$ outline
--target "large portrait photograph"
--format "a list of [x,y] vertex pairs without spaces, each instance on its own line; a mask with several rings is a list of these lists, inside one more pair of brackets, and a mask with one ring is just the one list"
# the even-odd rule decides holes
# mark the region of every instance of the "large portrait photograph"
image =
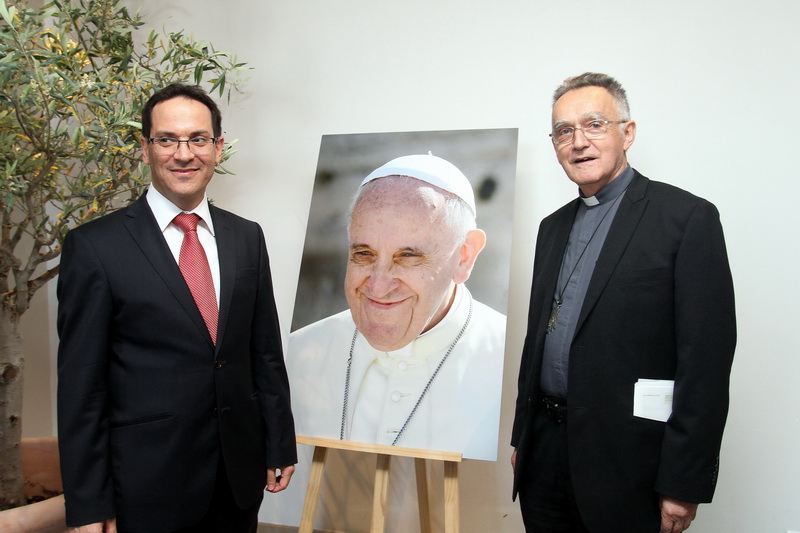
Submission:
[[517,129],[435,131],[329,135],[322,137],[286,358],[291,385],[297,435],[460,453],[466,458],[496,461],[504,353],[517,140]]

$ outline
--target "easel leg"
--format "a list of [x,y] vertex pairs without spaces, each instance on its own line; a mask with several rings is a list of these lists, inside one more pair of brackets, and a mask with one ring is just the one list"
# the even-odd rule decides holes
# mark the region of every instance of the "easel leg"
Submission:
[[313,533],[313,526],[324,469],[325,461],[328,448],[316,446],[314,452],[309,475],[309,480],[300,522],[298,533]]
[[375,484],[373,498],[371,533],[383,533],[385,529],[385,516],[387,503],[389,471],[391,456],[382,454],[378,454],[375,478]]
[[432,529],[430,512],[426,460],[421,458],[414,458],[415,465],[416,481],[420,523],[420,529],[421,533],[432,533]]
[[459,529],[459,508],[460,502],[458,476],[458,462],[450,461],[444,461],[444,468],[445,519],[445,533],[458,533]]

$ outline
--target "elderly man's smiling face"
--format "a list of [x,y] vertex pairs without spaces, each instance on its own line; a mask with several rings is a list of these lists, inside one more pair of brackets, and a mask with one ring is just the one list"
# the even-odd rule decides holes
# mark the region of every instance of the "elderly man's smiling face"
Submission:
[[[445,221],[445,198],[441,191],[426,183],[409,178],[387,177],[371,183],[354,208],[349,229],[349,256],[345,281],[345,293],[356,326],[374,348],[385,351],[400,349],[437,324],[446,314],[453,300],[455,285],[466,280],[485,241],[485,235],[479,229],[468,232],[467,245]],[[478,239],[477,251],[472,241]]]
[[[623,172],[627,166],[626,152],[635,140],[636,122],[628,121],[621,125],[613,124],[603,137],[593,139],[587,138],[583,131],[576,130],[574,140],[569,143],[555,146],[558,161],[571,181],[577,184],[586,196],[592,196]],[[555,103],[552,113],[552,127],[581,125],[589,120],[604,120],[617,121],[621,119],[620,112],[612,95],[605,88],[591,86],[572,90],[566,93]]]

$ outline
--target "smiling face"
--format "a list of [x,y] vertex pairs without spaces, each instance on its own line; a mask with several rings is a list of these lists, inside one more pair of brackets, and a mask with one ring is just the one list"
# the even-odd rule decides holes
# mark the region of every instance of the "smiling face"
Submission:
[[456,284],[466,280],[485,241],[485,235],[480,229],[467,232],[466,243],[445,220],[445,197],[440,190],[421,181],[406,178],[388,177],[371,182],[354,207],[349,230],[349,256],[345,281],[345,294],[356,326],[374,348],[385,351],[400,349],[437,324],[446,314],[453,300]]
[[[635,136],[636,126],[632,120],[620,125],[611,125],[603,138],[587,139],[581,130],[576,130],[573,142],[555,146],[558,160],[570,180],[577,184],[585,196],[592,196],[621,173],[627,166],[626,152],[633,142]],[[591,86],[572,90],[566,93],[557,100],[553,108],[552,119],[552,126],[575,126],[583,124],[588,120],[594,119],[616,121],[622,119],[615,101],[611,94],[604,88]]]
[[[206,188],[214,173],[216,164],[220,161],[225,139],[220,138],[216,144],[208,146],[204,149],[190,148],[187,143],[179,143],[178,147],[164,150],[142,138],[143,161],[150,166],[153,186],[164,196],[178,207],[187,211],[193,209],[203,200]],[[172,137],[183,140],[198,136],[213,137],[211,112],[203,103],[186,97],[176,97],[159,103],[153,107],[151,131],[147,134],[151,137]]]

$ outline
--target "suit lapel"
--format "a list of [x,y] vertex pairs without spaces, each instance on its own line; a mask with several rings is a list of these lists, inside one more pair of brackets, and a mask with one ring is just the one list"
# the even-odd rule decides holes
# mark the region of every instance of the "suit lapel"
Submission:
[[580,330],[585,320],[599,299],[618,264],[636,230],[642,215],[647,205],[646,191],[649,180],[635,171],[634,177],[625,194],[623,200],[620,204],[598,258],[583,304],[576,328],[576,336]]
[[236,271],[236,255],[235,236],[230,219],[225,212],[210,205],[211,215],[214,225],[220,273],[220,300],[217,339],[217,347],[220,346],[225,333],[225,327],[231,307],[233,288]]
[[549,318],[552,302],[557,289],[557,284],[562,264],[572,227],[578,207],[578,199],[575,202],[568,204],[558,218],[554,222],[553,235],[546,238],[552,243],[550,249],[544,251],[545,255],[541,278],[537,283],[544,292],[537,301],[543,302],[539,319],[539,331],[544,332],[544,324]]
[[[557,283],[567,245],[578,207],[578,200],[567,205],[563,212],[554,223],[553,235],[548,239],[552,244],[550,249],[545,251],[545,255],[544,262],[542,266],[542,276],[540,282],[541,287],[552,297],[557,289],[556,285]],[[549,316],[549,307],[547,310]]]
[[211,338],[200,313],[188,287],[147,203],[145,194],[127,208],[125,225],[132,238],[150,263],[194,323],[203,333],[210,344]]
[[546,325],[549,318],[561,266],[571,230],[578,207],[578,199],[561,208],[555,215],[548,227],[548,231],[543,231],[540,237],[543,243],[549,243],[549,247],[545,249],[537,249],[537,260],[543,261],[539,269],[541,273],[534,281],[532,302],[533,306],[530,312],[531,327],[537,332],[532,354],[534,359],[533,364],[528,366],[529,373],[527,382],[538,389],[539,379],[546,335]]

